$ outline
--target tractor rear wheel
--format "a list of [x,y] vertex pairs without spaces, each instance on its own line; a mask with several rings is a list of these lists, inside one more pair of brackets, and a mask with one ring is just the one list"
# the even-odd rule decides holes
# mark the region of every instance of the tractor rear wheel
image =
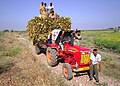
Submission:
[[38,44],[35,44],[35,50],[36,54],[40,54],[41,52],[39,47]]
[[59,62],[58,63],[57,55],[57,51],[56,50],[51,48],[52,47],[48,47],[46,52],[47,60],[49,66],[53,67],[57,66]]
[[71,80],[73,78],[72,71],[70,64],[66,63],[64,63],[63,66],[62,70],[63,70],[64,77],[68,80]]

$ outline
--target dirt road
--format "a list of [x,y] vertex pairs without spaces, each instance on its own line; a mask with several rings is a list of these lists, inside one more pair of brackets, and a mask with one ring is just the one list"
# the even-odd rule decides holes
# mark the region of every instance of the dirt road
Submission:
[[[24,68],[24,69],[29,67],[29,70],[26,70],[29,72],[27,72],[23,70],[22,69],[22,74],[23,72],[25,76],[26,75],[28,79],[31,79],[28,81],[25,79],[27,81],[14,82],[16,81],[14,77],[9,78],[9,76],[7,80],[7,76],[5,80],[12,81],[13,85],[7,85],[9,86],[67,86],[65,85],[70,86],[96,86],[95,81],[96,80],[90,81],[89,82],[89,78],[88,75],[84,74],[80,74],[82,75],[76,77],[74,76],[72,80],[69,81],[65,79],[62,73],[62,63],[61,63],[57,66],[56,67],[52,67],[48,66],[46,58],[47,57],[43,54],[38,55],[35,53],[35,49],[33,45],[32,46],[32,42],[29,42],[29,41],[25,35],[21,34],[22,35],[16,34],[18,35],[14,34],[15,37],[18,41],[20,43],[29,51],[25,52],[23,53],[25,53],[29,56],[25,57],[27,55],[19,56],[23,58],[19,59],[20,58],[16,59],[19,61],[16,65],[20,67],[22,68],[20,69]],[[102,74],[99,74],[100,81],[100,85],[97,86],[120,86],[120,81],[109,77]],[[43,70],[44,72],[49,71],[46,74],[46,75],[39,74],[40,72],[38,71]],[[52,83],[52,79],[57,80],[57,82],[60,82],[59,85],[58,84],[54,84]],[[46,82],[44,79],[44,77],[46,77],[51,74],[53,78],[48,77],[48,79],[46,78]],[[0,76],[0,79],[6,75],[7,74],[4,74]],[[22,83],[22,82],[29,82],[29,84],[27,83],[27,85],[23,84]],[[47,67],[42,68],[40,67],[45,65]],[[30,74],[33,74],[31,75],[38,77],[36,78],[31,76]],[[21,83],[21,84],[20,85],[14,84],[17,83]],[[12,76],[12,72],[9,73],[11,73],[11,77]],[[49,83],[45,83],[48,81],[49,81]],[[58,81],[57,78],[57,77],[59,77]],[[30,81],[34,81],[35,82],[30,82]],[[43,65],[39,65],[41,64],[45,64]],[[26,73],[31,72],[28,74]],[[20,71],[18,70],[17,70],[18,72]],[[73,75],[75,75],[74,72]],[[13,68],[14,70],[14,65]],[[24,78],[26,77],[22,77]],[[5,84],[4,86],[6,86]],[[16,71],[16,68],[15,69]],[[39,77],[40,76],[42,77]]]

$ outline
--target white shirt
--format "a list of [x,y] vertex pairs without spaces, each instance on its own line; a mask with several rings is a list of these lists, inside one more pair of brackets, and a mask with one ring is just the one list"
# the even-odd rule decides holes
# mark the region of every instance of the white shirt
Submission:
[[56,17],[54,13],[54,15],[50,14],[49,17],[51,18],[55,18]]
[[101,60],[101,56],[102,55],[98,54],[96,56],[92,53],[91,52],[90,59],[91,60],[93,65],[98,64],[98,62],[102,61]]
[[52,41],[55,41],[57,38],[59,34],[60,31],[62,31],[58,29],[54,29],[52,32]]
[[53,4],[52,6],[48,6],[48,8],[49,10],[54,9],[54,8]]

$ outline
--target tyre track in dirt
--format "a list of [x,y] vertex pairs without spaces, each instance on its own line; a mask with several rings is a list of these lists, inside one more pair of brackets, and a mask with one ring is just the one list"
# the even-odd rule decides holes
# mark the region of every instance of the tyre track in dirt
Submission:
[[[46,58],[47,57],[43,54],[38,55],[35,53],[35,49],[33,45],[32,46],[32,42],[29,42],[28,38],[27,40],[27,37],[20,35],[19,34],[18,40],[25,45],[27,46],[25,47],[30,49],[28,50],[34,55],[37,62],[39,63],[40,62],[44,64],[50,69],[52,74],[54,75],[55,74],[59,77],[69,86],[96,86],[95,81],[96,80],[90,81],[89,82],[89,78],[88,75],[82,75],[77,77],[73,77],[73,79],[69,81],[65,79],[62,73],[62,63],[59,63],[59,65],[55,67],[52,67],[48,66]],[[100,81],[101,85],[103,83],[107,83],[108,86],[120,86],[120,81],[115,79],[113,79],[109,77],[102,74],[99,74]],[[75,73],[74,74],[75,76]]]

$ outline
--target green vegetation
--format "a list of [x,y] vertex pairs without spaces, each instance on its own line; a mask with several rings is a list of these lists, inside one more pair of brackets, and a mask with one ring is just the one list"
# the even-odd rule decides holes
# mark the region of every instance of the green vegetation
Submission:
[[5,30],[2,32],[9,32],[9,30]]
[[1,43],[4,39],[4,33],[1,33],[0,31],[0,41]]
[[8,68],[13,64],[7,59],[9,58],[4,57],[0,57],[0,74],[4,71],[8,69],[6,68]]
[[95,44],[101,49],[108,48],[106,49],[112,50],[116,52],[119,52],[120,54],[120,34],[118,33],[111,33],[111,34],[103,36],[99,36],[95,38]]
[[19,47],[14,47],[16,48],[13,48],[6,50],[3,52],[3,56],[12,56],[10,57],[15,56],[23,50]]
[[120,69],[120,66],[118,65],[120,65],[117,60],[117,58],[113,57],[109,56],[111,55],[107,55],[103,53],[102,52],[103,57],[102,58],[102,70],[103,74],[108,75],[106,76],[111,76],[117,79],[120,79],[119,75],[120,77],[120,71],[119,73]]
[[[22,36],[26,37],[26,32],[9,32],[3,33],[5,32],[0,32],[5,34],[0,34],[2,37],[3,41],[0,42],[0,75],[1,75],[0,79],[2,78],[0,85],[1,86],[4,84],[5,86],[12,85],[12,86],[15,85],[19,86],[24,85],[31,85],[35,86],[39,85],[56,86],[66,86],[66,84],[62,79],[62,78],[52,73],[50,69],[43,63],[35,57],[30,49],[27,45],[28,45],[26,41],[23,40],[23,42],[19,41],[21,35]],[[8,77],[10,76],[15,78],[12,78],[12,81],[16,83],[8,83]]]
[[95,39],[96,37],[103,36],[104,36],[108,34],[114,33],[114,31],[112,30],[92,30],[94,31],[90,30],[88,31],[82,31],[82,35],[83,37],[81,45],[88,47],[91,47],[89,48],[97,46],[95,44],[94,38]]
[[101,31],[103,30],[97,30],[99,31],[96,30],[94,31],[82,31],[83,38],[82,43],[83,47],[84,46],[92,48],[90,47],[96,47],[102,50],[112,51],[120,53],[120,33],[114,32],[114,30],[105,30]]
[[16,43],[15,39],[11,38],[12,37],[11,33],[8,33],[0,32],[0,74],[5,71],[13,65],[12,60],[11,62],[9,58],[12,57],[10,58],[17,56],[22,50],[22,48],[17,44]]

